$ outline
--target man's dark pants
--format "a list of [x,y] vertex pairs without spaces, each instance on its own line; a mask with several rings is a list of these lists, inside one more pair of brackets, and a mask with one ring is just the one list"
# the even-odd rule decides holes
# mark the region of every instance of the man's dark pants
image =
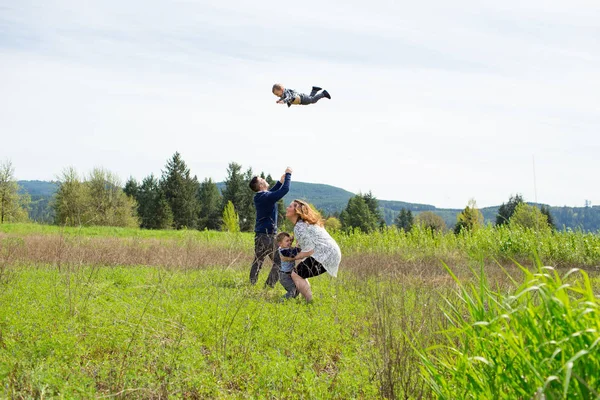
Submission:
[[267,256],[272,260],[273,264],[270,272],[265,284],[274,287],[279,279],[279,271],[281,264],[279,253],[276,249],[275,236],[274,234],[258,233],[255,233],[255,255],[250,274],[250,282],[255,285],[258,279],[258,275],[262,267],[264,261]]

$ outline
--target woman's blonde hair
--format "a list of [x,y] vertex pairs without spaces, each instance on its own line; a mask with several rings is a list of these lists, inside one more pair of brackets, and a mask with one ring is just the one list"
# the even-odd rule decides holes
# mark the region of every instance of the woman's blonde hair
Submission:
[[312,225],[317,225],[323,227],[323,221],[320,213],[309,204],[301,200],[296,199],[293,200],[295,212],[298,217],[305,222]]

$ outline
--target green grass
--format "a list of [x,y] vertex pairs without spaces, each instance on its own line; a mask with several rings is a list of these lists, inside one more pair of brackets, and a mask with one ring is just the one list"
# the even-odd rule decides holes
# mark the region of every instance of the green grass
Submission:
[[[253,234],[186,231],[150,231],[114,228],[67,228],[30,224],[0,225],[0,398],[89,397],[174,398],[416,398],[598,398],[600,374],[598,296],[600,288],[598,237],[578,232],[543,234],[525,230],[485,229],[469,234],[434,234],[418,229],[406,234],[393,229],[372,234],[334,235],[342,247],[343,259],[338,280],[323,276],[311,279],[315,300],[310,306],[299,299],[281,302],[282,286],[268,290],[247,284]],[[518,268],[511,259],[530,258],[537,252],[547,265],[586,267],[591,277],[580,271],[566,275],[567,269]],[[486,258],[509,261],[512,277],[507,276],[500,265],[486,262]],[[453,261],[447,272],[440,260]],[[469,268],[481,268],[475,275]]]
[[267,290],[246,285],[247,271],[222,270],[218,268],[206,270],[170,271],[143,267],[83,268],[73,271],[59,273],[55,268],[24,266],[13,270],[0,295],[0,377],[2,397],[55,396],[78,398],[119,393],[138,393],[135,397],[156,397],[163,395],[209,398],[249,397],[276,398],[373,398],[378,390],[369,375],[368,304],[355,292],[345,290],[341,283],[324,277],[313,280],[316,301],[309,305],[299,300],[281,302],[282,290]]

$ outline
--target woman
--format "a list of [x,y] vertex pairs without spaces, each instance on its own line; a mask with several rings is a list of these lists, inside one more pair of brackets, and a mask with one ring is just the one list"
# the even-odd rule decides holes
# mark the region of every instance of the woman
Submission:
[[298,290],[305,298],[308,303],[312,300],[312,292],[309,284],[306,278],[317,276],[325,272],[329,273],[333,278],[337,276],[338,267],[341,260],[341,252],[337,244],[324,228],[322,220],[319,214],[312,209],[308,204],[300,200],[295,200],[290,203],[286,210],[286,218],[294,224],[294,235],[301,250],[295,258],[287,260],[296,260],[303,259],[296,267],[291,276]]

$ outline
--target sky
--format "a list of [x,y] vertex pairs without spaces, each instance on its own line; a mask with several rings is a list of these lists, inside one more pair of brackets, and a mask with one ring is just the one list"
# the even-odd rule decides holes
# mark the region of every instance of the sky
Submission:
[[[430,204],[443,208],[463,208],[472,197],[480,207],[502,204],[518,192],[527,200],[553,205],[583,206],[586,200],[600,206],[600,4],[597,0],[413,1],[306,0],[301,2],[261,1],[154,1],[0,0],[0,161],[11,161],[18,180],[56,180],[67,166],[85,175],[97,166],[112,171],[123,180],[161,174],[168,159],[179,151],[194,176],[223,181],[230,161],[279,177],[288,165],[294,169],[293,180],[338,186],[355,193],[371,191],[378,199]],[[309,92],[313,84],[327,89],[333,97],[309,106],[279,106],[270,88],[277,82],[301,92]]]

